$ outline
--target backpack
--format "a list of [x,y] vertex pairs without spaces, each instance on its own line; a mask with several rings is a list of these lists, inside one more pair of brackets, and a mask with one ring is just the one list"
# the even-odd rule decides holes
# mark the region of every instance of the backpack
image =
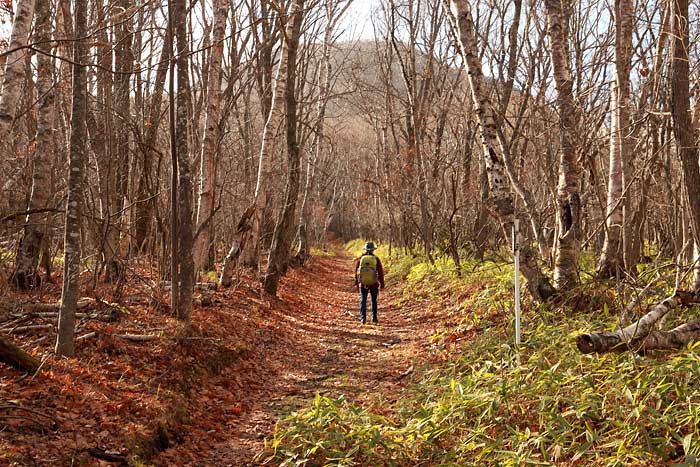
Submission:
[[360,283],[365,286],[373,286],[378,283],[377,262],[377,257],[373,255],[363,255],[360,259],[358,271],[358,278]]

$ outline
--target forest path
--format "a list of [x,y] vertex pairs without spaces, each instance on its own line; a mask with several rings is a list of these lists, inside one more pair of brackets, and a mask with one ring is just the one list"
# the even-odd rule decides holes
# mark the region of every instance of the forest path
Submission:
[[401,307],[396,304],[402,290],[387,288],[379,294],[378,325],[361,325],[359,321],[359,295],[352,283],[352,257],[337,249],[334,256],[317,256],[307,266],[290,271],[283,284],[279,298],[290,308],[284,326],[290,335],[283,347],[269,349],[279,368],[266,373],[260,389],[251,389],[249,400],[254,401],[233,427],[225,444],[219,444],[208,453],[202,453],[202,465],[231,466],[243,467],[260,465],[253,457],[264,448],[264,439],[272,435],[276,421],[293,410],[309,404],[317,392],[334,397],[344,394],[349,399],[366,406],[376,403],[395,400],[418,358],[425,353],[426,337],[431,333],[429,323],[417,318],[414,307]]

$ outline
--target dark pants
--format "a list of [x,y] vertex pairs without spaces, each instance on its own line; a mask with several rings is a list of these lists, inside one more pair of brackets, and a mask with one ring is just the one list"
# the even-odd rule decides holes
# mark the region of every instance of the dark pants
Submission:
[[360,317],[363,323],[366,321],[367,301],[368,291],[371,296],[372,315],[373,321],[377,321],[377,300],[379,291],[379,287],[369,287],[361,286],[360,289],[361,296],[360,313]]

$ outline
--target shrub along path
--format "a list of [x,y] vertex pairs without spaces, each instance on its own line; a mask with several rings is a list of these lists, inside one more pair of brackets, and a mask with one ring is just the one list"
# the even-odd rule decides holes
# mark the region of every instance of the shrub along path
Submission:
[[272,436],[277,418],[310,403],[316,393],[336,397],[343,394],[349,399],[377,410],[377,406],[400,397],[402,388],[411,380],[413,370],[426,361],[430,355],[428,338],[440,324],[440,316],[427,312],[420,303],[396,305],[401,295],[400,284],[390,285],[379,294],[379,325],[361,325],[359,321],[359,297],[352,281],[352,258],[340,250],[334,256],[317,256],[306,267],[293,270],[284,281],[280,296],[287,306],[283,324],[288,334],[283,348],[270,349],[276,367],[265,376],[264,392],[249,394],[255,401],[248,411],[242,414],[230,435],[230,441],[203,455],[203,465],[259,466],[252,458],[263,448],[265,436]]

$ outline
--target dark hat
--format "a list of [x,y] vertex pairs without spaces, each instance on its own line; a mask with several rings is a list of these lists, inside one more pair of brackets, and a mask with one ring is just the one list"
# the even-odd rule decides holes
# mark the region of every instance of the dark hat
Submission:
[[364,247],[365,251],[372,251],[376,249],[375,246],[373,242],[367,242]]

